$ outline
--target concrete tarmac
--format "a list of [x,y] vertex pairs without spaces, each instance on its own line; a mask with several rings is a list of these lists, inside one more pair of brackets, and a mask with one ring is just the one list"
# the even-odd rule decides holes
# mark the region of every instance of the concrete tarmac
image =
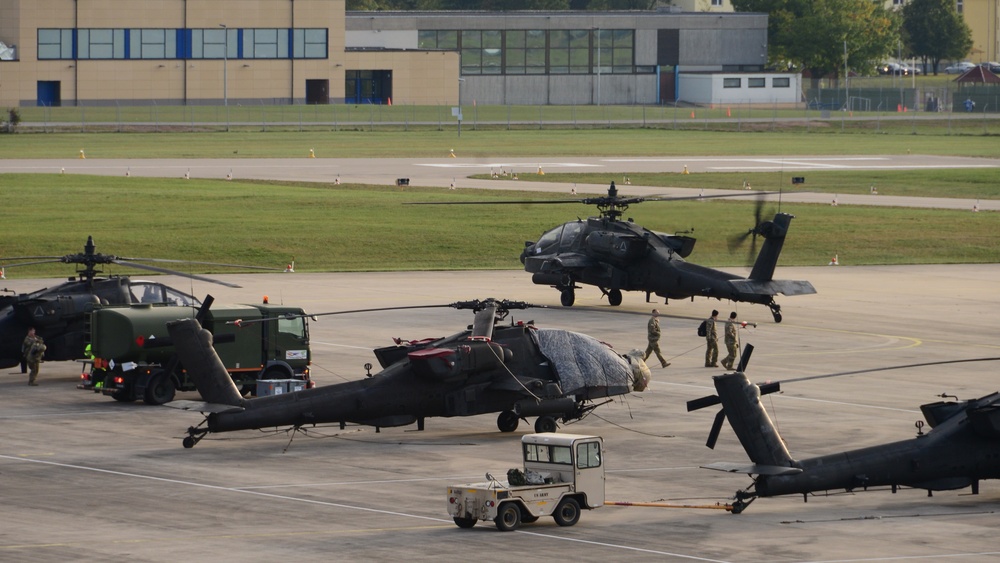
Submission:
[[[983,482],[980,494],[886,490],[757,500],[738,517],[721,510],[607,507],[585,512],[577,526],[562,529],[547,517],[514,533],[500,533],[490,522],[460,530],[446,515],[446,485],[480,480],[487,471],[499,476],[519,463],[519,440],[530,424],[509,435],[496,431],[495,416],[428,420],[425,428],[322,427],[296,434],[249,431],[209,436],[191,450],[180,446],[185,428],[200,422],[200,414],[130,403],[75,389],[79,367],[73,362],[43,363],[40,387],[30,387],[14,367],[0,372],[3,406],[0,410],[0,559],[7,561],[306,561],[575,560],[797,562],[803,561],[1000,560],[996,537],[1000,482]],[[686,413],[685,401],[713,393],[711,377],[721,372],[703,367],[704,340],[696,336],[696,326],[713,308],[759,324],[741,331],[742,340],[756,347],[748,372],[754,381],[770,381],[904,364],[1000,356],[997,334],[999,265],[779,268],[776,277],[811,280],[818,294],[781,299],[785,321],[775,325],[765,307],[705,300],[648,304],[642,294],[628,293],[621,307],[609,307],[595,288],[579,289],[577,307],[560,308],[558,293],[519,271],[242,275],[218,276],[243,286],[237,290],[165,276],[157,279],[200,295],[211,293],[221,302],[255,302],[263,295],[316,312],[442,303],[486,297],[517,299],[550,306],[512,313],[512,318],[588,333],[624,351],[645,346],[645,323],[651,306],[664,312],[662,346],[673,365],[654,369],[651,388],[600,407],[588,418],[560,429],[605,437],[608,500],[694,504],[720,503],[751,482],[747,476],[698,469],[713,461],[745,462],[747,458],[727,424],[714,451],[704,446],[715,409]],[[794,457],[801,458],[909,438],[915,434],[920,404],[941,400],[942,392],[965,399],[1000,390],[996,362],[974,362],[842,376],[785,384],[782,394],[763,398]],[[471,322],[471,313],[445,308],[321,317],[311,324],[315,379],[322,386],[365,377],[364,362],[376,363],[370,349],[390,344],[392,337],[414,339],[452,334]],[[57,283],[53,280],[6,280],[5,286],[22,292]]]

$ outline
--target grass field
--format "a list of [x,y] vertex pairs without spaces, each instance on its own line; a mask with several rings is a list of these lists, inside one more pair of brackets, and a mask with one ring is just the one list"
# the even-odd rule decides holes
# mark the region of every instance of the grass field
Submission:
[[[568,220],[593,214],[594,210],[583,205],[428,206],[404,205],[411,202],[508,200],[552,197],[546,194],[386,187],[382,186],[305,184],[266,182],[130,178],[27,174],[0,176],[0,192],[16,195],[17,205],[6,205],[0,213],[0,256],[59,256],[80,252],[88,235],[93,235],[100,252],[122,256],[168,258],[282,267],[294,258],[298,271],[358,271],[461,269],[520,269],[518,257],[525,240],[535,240],[543,231]],[[1000,263],[1000,214],[959,211],[825,206],[797,204],[781,208],[796,215],[780,263],[784,265],[822,265],[837,253],[842,264],[967,263]],[[665,233],[693,229],[698,241],[692,261],[709,266],[740,266],[748,264],[748,247],[730,254],[727,240],[752,226],[753,202],[717,201],[665,202],[632,206],[628,214],[645,227]],[[71,265],[46,265],[16,268],[17,277],[63,276],[72,273]],[[190,272],[224,272],[228,269],[199,266]],[[112,266],[108,273],[129,273]],[[15,274],[7,258],[8,276]]]

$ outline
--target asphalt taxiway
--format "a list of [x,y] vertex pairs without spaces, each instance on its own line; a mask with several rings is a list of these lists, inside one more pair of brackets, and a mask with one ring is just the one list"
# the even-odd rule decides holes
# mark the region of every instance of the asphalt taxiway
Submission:
[[[578,525],[563,529],[547,518],[513,533],[501,533],[489,522],[466,531],[453,525],[445,509],[447,484],[481,480],[484,473],[502,474],[519,463],[519,437],[530,429],[526,423],[513,434],[498,433],[494,416],[428,420],[425,432],[413,428],[323,427],[296,434],[248,431],[208,437],[191,450],[180,446],[184,430],[200,421],[199,414],[121,402],[75,388],[79,369],[73,362],[43,363],[40,387],[28,387],[16,367],[0,371],[0,492],[0,559],[7,561],[259,561],[622,560],[797,562],[801,561],[1000,560],[996,540],[1000,482],[983,482],[981,493],[908,490],[761,499],[737,517],[720,510],[606,507],[584,513]],[[742,331],[742,341],[756,346],[748,372],[755,381],[769,381],[904,364],[1000,356],[997,334],[999,265],[933,266],[778,268],[779,278],[811,280],[818,294],[781,299],[785,322],[774,324],[766,308],[704,300],[648,304],[640,293],[627,294],[621,307],[609,307],[596,290],[579,290],[577,307],[558,307],[558,293],[519,271],[244,275],[218,276],[243,287],[232,289],[163,276],[163,282],[226,302],[283,301],[313,312],[440,303],[487,297],[517,299],[550,306],[514,312],[511,317],[591,334],[624,351],[645,346],[645,319],[652,305],[664,312],[662,346],[673,365],[654,369],[651,388],[598,408],[593,415],[562,430],[603,435],[607,445],[607,495],[610,500],[694,504],[723,502],[750,479],[698,468],[713,461],[746,461],[746,456],[727,425],[715,450],[704,447],[714,411],[685,412],[685,401],[713,393],[711,377],[721,372],[703,367],[704,345],[695,328],[713,307],[757,324]],[[942,393],[970,399],[1000,389],[996,362],[975,362],[825,378],[786,384],[782,394],[763,399],[795,458],[907,439],[915,434],[920,404],[939,400]],[[413,339],[451,334],[472,321],[470,313],[446,308],[322,317],[311,325],[315,378],[321,386],[364,377],[363,363],[375,361],[370,349],[390,344],[392,336]],[[4,286],[23,291],[53,284],[53,280],[7,280]]]
[[[54,173],[141,177],[242,178],[291,181],[393,185],[398,178],[408,178],[412,186],[544,191],[566,195],[571,190],[566,184],[531,181],[541,172],[588,173],[605,174],[607,179],[595,184],[582,184],[571,186],[578,193],[605,194],[609,183],[637,173],[730,172],[780,172],[808,178],[808,172],[818,170],[849,170],[856,171],[953,169],[962,168],[1000,168],[1000,159],[908,154],[904,155],[782,156],[651,157],[542,157],[538,159],[430,158],[344,159],[333,158],[215,159],[23,159],[0,160],[0,173]],[[1000,210],[1000,200],[971,200],[945,197],[925,198],[898,196],[883,190],[879,195],[810,193],[806,191],[787,190],[780,196],[786,201],[829,204],[836,199],[840,205],[858,205],[924,207],[960,209]],[[702,190],[621,185],[623,195],[697,196]],[[741,185],[727,191],[718,186],[711,193],[746,194]],[[486,175],[507,173],[496,180],[467,178],[474,175]],[[946,196],[947,186],[942,186],[942,196]]]

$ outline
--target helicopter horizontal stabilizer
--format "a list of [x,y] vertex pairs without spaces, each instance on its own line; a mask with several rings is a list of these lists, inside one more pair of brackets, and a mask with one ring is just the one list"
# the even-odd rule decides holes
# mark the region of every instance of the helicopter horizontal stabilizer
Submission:
[[196,411],[203,413],[226,413],[241,412],[245,409],[243,407],[198,401],[182,400],[177,400],[162,405],[164,406],[181,410]]
[[802,472],[802,468],[754,464],[750,465],[727,462],[717,462],[708,465],[700,466],[703,468],[732,473],[742,473],[754,475],[767,475],[771,476],[786,475],[794,475]]
[[772,295],[781,294],[788,296],[812,294],[817,293],[815,288],[810,282],[803,280],[780,280],[758,281],[750,279],[738,279],[729,281],[737,291],[744,294]]

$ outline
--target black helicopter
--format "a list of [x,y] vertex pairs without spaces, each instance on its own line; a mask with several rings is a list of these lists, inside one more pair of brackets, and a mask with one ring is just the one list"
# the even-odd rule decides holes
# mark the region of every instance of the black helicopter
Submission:
[[[197,298],[158,282],[134,280],[127,276],[115,276],[101,277],[100,265],[114,264],[185,277],[232,287],[240,286],[206,277],[145,264],[138,262],[163,262],[179,264],[207,264],[211,263],[166,259],[122,257],[97,253],[93,237],[88,237],[83,253],[55,256],[3,257],[0,261],[20,261],[5,265],[5,269],[15,267],[46,263],[78,264],[77,275],[54,287],[44,288],[30,293],[0,296],[0,368],[17,365],[21,360],[20,345],[29,327],[33,326],[46,343],[45,359],[49,361],[71,360],[85,357],[85,324],[87,316],[94,307],[140,303],[154,303],[198,307],[202,304]],[[279,271],[281,269],[226,264],[211,265]]]
[[773,273],[793,215],[777,213],[772,221],[761,221],[759,204],[755,226],[740,238],[762,236],[764,242],[749,277],[745,278],[684,261],[693,250],[696,239],[685,235],[670,235],[649,230],[621,218],[630,204],[653,201],[734,196],[697,196],[689,198],[624,197],[619,195],[613,181],[606,196],[577,200],[598,207],[600,216],[566,223],[547,231],[535,242],[527,242],[520,258],[535,284],[550,285],[561,291],[561,305],[572,306],[579,283],[598,286],[607,297],[610,305],[617,306],[622,302],[622,291],[644,291],[649,296],[655,294],[668,300],[699,296],[768,305],[776,323],[781,321],[780,307],[774,300],[775,294],[796,295],[816,293],[809,281],[773,280]]
[[687,402],[690,411],[722,403],[722,408],[715,420],[707,444],[708,448],[714,448],[723,420],[727,418],[753,464],[723,463],[709,464],[706,468],[735,473],[748,473],[753,479],[752,486],[736,492],[732,513],[739,514],[756,498],[800,493],[807,501],[809,493],[843,489],[849,492],[870,487],[889,486],[894,494],[900,486],[927,490],[929,495],[936,490],[952,490],[972,487],[972,494],[978,494],[980,479],[1000,479],[1000,393],[993,393],[980,398],[962,401],[942,401],[922,405],[921,410],[931,430],[923,433],[924,421],[917,421],[918,436],[911,439],[844,452],[799,460],[792,458],[777,430],[760,401],[762,395],[780,391],[780,383],[753,385],[742,371],[753,347],[748,346],[740,365],[741,370],[714,377],[714,383],[718,394]]
[[253,399],[243,399],[214,351],[211,335],[192,318],[168,323],[168,330],[179,359],[187,368],[205,402],[174,401],[165,406],[208,413],[202,425],[189,428],[182,444],[190,449],[207,434],[248,429],[339,423],[343,427],[347,422],[382,427],[416,424],[423,431],[425,417],[471,416],[498,411],[497,427],[503,432],[513,432],[524,417],[537,416],[535,431],[555,432],[558,418],[564,422],[580,419],[601,404],[593,401],[644,389],[650,373],[638,352],[623,357],[605,344],[583,334],[561,330],[535,328],[531,322],[502,323],[512,309],[523,309],[532,306],[523,302],[489,299],[457,302],[446,306],[475,311],[474,323],[468,329],[448,337],[409,341],[396,340],[396,345],[373,350],[383,370],[371,375],[371,363],[365,366],[369,376],[361,380]]

